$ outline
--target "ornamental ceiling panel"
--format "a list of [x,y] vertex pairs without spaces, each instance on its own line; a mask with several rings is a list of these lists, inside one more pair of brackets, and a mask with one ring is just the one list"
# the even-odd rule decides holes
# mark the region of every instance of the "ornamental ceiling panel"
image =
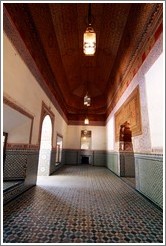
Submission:
[[[104,124],[109,114],[126,87],[131,81],[132,77],[139,68],[138,60],[144,55],[148,46],[151,47],[155,41],[156,32],[162,32],[162,3],[91,3],[91,4],[92,21],[92,25],[96,33],[96,52],[94,56],[85,56],[83,53],[83,34],[86,29],[88,20],[88,3],[4,3],[4,30],[39,83],[54,104],[69,123],[80,123],[84,119],[85,115],[89,114],[89,119],[98,124]],[[91,99],[91,106],[86,109],[83,103],[84,97],[87,92]]]

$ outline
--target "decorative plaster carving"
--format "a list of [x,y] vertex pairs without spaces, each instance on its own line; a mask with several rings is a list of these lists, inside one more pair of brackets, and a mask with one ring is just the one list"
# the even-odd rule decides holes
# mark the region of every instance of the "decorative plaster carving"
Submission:
[[130,128],[132,132],[132,136],[137,136],[141,134],[142,132],[141,119],[140,106],[139,91],[139,87],[137,86],[125,102],[115,114],[115,141],[119,141],[120,128],[122,124],[124,124],[126,121],[130,123]]

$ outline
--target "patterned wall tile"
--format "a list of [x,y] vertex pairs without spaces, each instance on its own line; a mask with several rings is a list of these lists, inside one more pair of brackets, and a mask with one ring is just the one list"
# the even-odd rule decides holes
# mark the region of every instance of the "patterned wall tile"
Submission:
[[54,172],[56,169],[56,150],[52,150],[51,155],[50,169],[50,174]]
[[70,149],[72,150],[64,150],[65,154],[65,164],[78,164],[78,150],[74,150]]
[[162,156],[152,155],[144,155],[136,154],[135,156],[136,170],[136,189],[147,197],[159,206],[162,207],[163,205],[163,158]]
[[[124,153],[120,155],[118,152],[108,152],[107,155],[107,168],[119,176],[126,176],[133,177],[135,176],[130,173],[135,174],[136,189],[160,207],[162,207],[163,203],[163,156],[161,155],[143,154],[134,154],[134,160],[133,159],[133,153],[132,155],[128,153]],[[131,158],[132,158],[132,162],[134,161],[134,169],[132,170],[131,169],[131,165],[133,165],[133,163],[129,163],[131,162]],[[126,175],[126,168],[128,168],[128,172]]]
[[[8,150],[6,153],[7,167],[4,174],[4,179],[11,180],[17,180],[20,178],[24,178],[22,183],[17,183],[19,184],[15,185],[6,191],[3,192],[4,203],[6,203],[14,198],[23,192],[31,187],[36,184],[37,175],[38,159],[38,151],[37,149],[31,150],[33,149],[26,150],[28,149],[24,150]],[[26,163],[26,166],[23,165]],[[5,165],[6,167],[6,163],[5,161]]]
[[36,184],[37,175],[38,165],[38,161],[39,151],[37,150],[28,150],[27,153],[27,168],[26,173],[25,186],[27,187],[31,187],[31,186]]
[[118,152],[107,152],[107,168],[111,170],[113,172],[119,176],[120,176],[120,171],[118,165],[118,161],[119,155],[118,157]]
[[25,179],[26,174],[27,160],[27,150],[7,150],[6,153],[6,157],[4,165],[4,176],[3,174],[4,179]]
[[94,159],[94,165],[97,166],[106,166],[106,151],[94,151],[93,157]]
[[38,173],[39,176],[49,176],[50,172],[50,168],[51,156],[51,150],[49,149],[40,149],[39,154],[39,158]]

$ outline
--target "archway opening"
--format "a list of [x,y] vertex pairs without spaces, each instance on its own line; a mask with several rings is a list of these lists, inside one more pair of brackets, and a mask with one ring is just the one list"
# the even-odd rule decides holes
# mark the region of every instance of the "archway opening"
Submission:
[[50,172],[50,162],[51,158],[52,140],[52,124],[51,119],[49,115],[46,115],[43,120],[41,134],[40,149],[39,154],[38,171],[38,176],[49,176]]
[[126,121],[125,123],[120,126],[120,132],[119,137],[120,135],[119,140],[120,140],[119,143],[119,150],[122,151],[133,151],[132,140],[132,132],[130,128],[130,123]]
[[132,141],[132,133],[130,125],[130,123],[126,121],[125,123],[120,126],[119,142],[120,160],[119,169],[120,167],[120,176],[124,178],[122,179],[129,184],[134,188],[135,188],[135,165],[133,148]]

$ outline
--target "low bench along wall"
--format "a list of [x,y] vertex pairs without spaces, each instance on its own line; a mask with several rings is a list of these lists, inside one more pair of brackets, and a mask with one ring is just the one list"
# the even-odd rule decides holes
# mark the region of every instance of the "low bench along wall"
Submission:
[[21,181],[21,182],[16,183],[18,184],[12,186],[8,189],[4,189],[3,196],[3,200],[4,204],[8,202],[23,192],[36,184],[37,177],[38,157],[39,153],[38,148],[32,148],[28,146],[24,147],[26,148],[17,149],[13,148],[9,149],[6,150],[6,157],[4,165],[4,171],[3,178],[4,182]]

